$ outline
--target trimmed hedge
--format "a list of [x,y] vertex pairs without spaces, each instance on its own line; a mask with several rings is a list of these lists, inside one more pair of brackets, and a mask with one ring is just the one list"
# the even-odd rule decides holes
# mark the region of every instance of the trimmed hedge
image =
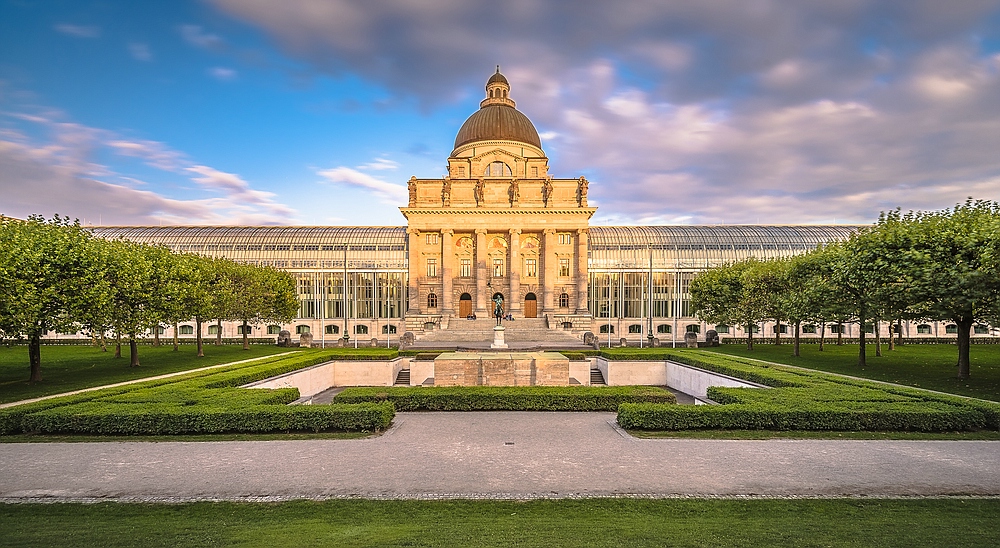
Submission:
[[773,387],[768,389],[709,387],[707,397],[721,405],[675,407],[644,404],[623,404],[618,411],[618,423],[625,428],[656,430],[710,429],[838,430],[923,431],[928,432],[985,429],[1000,430],[1000,404],[956,396],[938,394],[914,388],[899,387],[759,362],[755,360],[694,351],[667,352],[667,359]]
[[661,388],[641,386],[599,387],[505,387],[476,386],[472,387],[383,387],[347,388],[334,398],[334,403],[392,402],[398,411],[432,410],[437,411],[475,411],[498,410],[531,411],[616,411],[621,404],[629,402],[645,402],[671,405],[676,403],[676,398],[672,393]]
[[587,356],[583,352],[563,351],[560,353],[569,359],[569,360],[574,361],[587,361]]
[[241,385],[328,361],[340,357],[339,352],[309,351],[290,356],[268,358],[219,370],[202,371],[180,376],[46,400],[0,410],[0,434],[33,433],[76,433],[130,435],[137,434],[151,435],[162,434],[343,430],[377,431],[387,428],[395,414],[391,404],[355,406],[288,406],[300,396],[297,389],[242,389]]

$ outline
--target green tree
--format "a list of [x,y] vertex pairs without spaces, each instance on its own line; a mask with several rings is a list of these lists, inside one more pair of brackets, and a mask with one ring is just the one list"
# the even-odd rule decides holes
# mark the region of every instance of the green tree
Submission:
[[95,285],[91,282],[96,274],[96,265],[93,259],[93,241],[88,232],[81,228],[78,222],[57,215],[47,222],[42,216],[31,216],[25,221],[0,218],[0,326],[0,332],[6,338],[27,338],[30,370],[29,382],[41,382],[41,336],[48,331],[76,331],[80,326],[80,319],[86,303],[95,293]]
[[761,283],[759,277],[762,263],[755,258],[706,270],[700,273],[692,280],[690,287],[692,308],[697,316],[708,322],[746,326],[748,350],[753,348],[753,328],[767,316],[767,304],[765,296],[760,290]]

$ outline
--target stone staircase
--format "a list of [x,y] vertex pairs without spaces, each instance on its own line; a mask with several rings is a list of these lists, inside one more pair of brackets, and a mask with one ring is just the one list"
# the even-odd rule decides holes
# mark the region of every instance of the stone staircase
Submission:
[[[475,320],[460,318],[451,318],[447,323],[445,328],[417,334],[415,346],[429,347],[437,343],[444,345],[460,346],[464,343],[490,344],[493,340],[495,321],[491,318],[479,318]],[[548,329],[545,318],[525,318],[503,322],[507,344],[516,343],[538,343],[548,345],[582,346],[582,338],[564,330],[558,329]]]
[[397,375],[395,380],[394,385],[410,386],[410,369],[401,369]]
[[590,386],[599,385],[606,385],[606,382],[600,369],[595,368],[591,370]]

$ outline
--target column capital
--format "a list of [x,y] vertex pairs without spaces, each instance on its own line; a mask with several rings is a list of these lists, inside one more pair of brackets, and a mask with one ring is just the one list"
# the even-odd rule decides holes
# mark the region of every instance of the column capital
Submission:
[[478,228],[473,232],[478,235],[484,235],[488,233],[488,229]]
[[419,235],[420,234],[420,230],[413,228],[407,228],[406,231],[407,234]]
[[454,235],[455,230],[450,228],[446,228],[441,230],[442,235],[446,235],[450,236]]
[[558,231],[557,230],[553,228],[547,228],[543,229],[543,234],[549,235],[554,234]]
[[522,233],[522,229],[518,228],[513,228],[509,230],[509,232],[511,235],[520,234]]
[[582,228],[577,230],[577,234],[580,235],[589,235],[589,228]]

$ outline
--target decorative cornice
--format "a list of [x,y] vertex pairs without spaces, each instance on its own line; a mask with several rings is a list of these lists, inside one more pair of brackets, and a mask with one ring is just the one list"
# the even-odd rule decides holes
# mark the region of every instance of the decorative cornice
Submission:
[[551,208],[525,209],[504,208],[502,209],[480,208],[442,208],[438,207],[430,208],[408,207],[399,207],[400,211],[405,215],[411,213],[431,215],[453,215],[457,214],[464,215],[509,215],[513,214],[534,215],[549,215],[553,214],[566,215],[586,215],[590,216],[595,213],[597,208],[582,208],[560,209]]

